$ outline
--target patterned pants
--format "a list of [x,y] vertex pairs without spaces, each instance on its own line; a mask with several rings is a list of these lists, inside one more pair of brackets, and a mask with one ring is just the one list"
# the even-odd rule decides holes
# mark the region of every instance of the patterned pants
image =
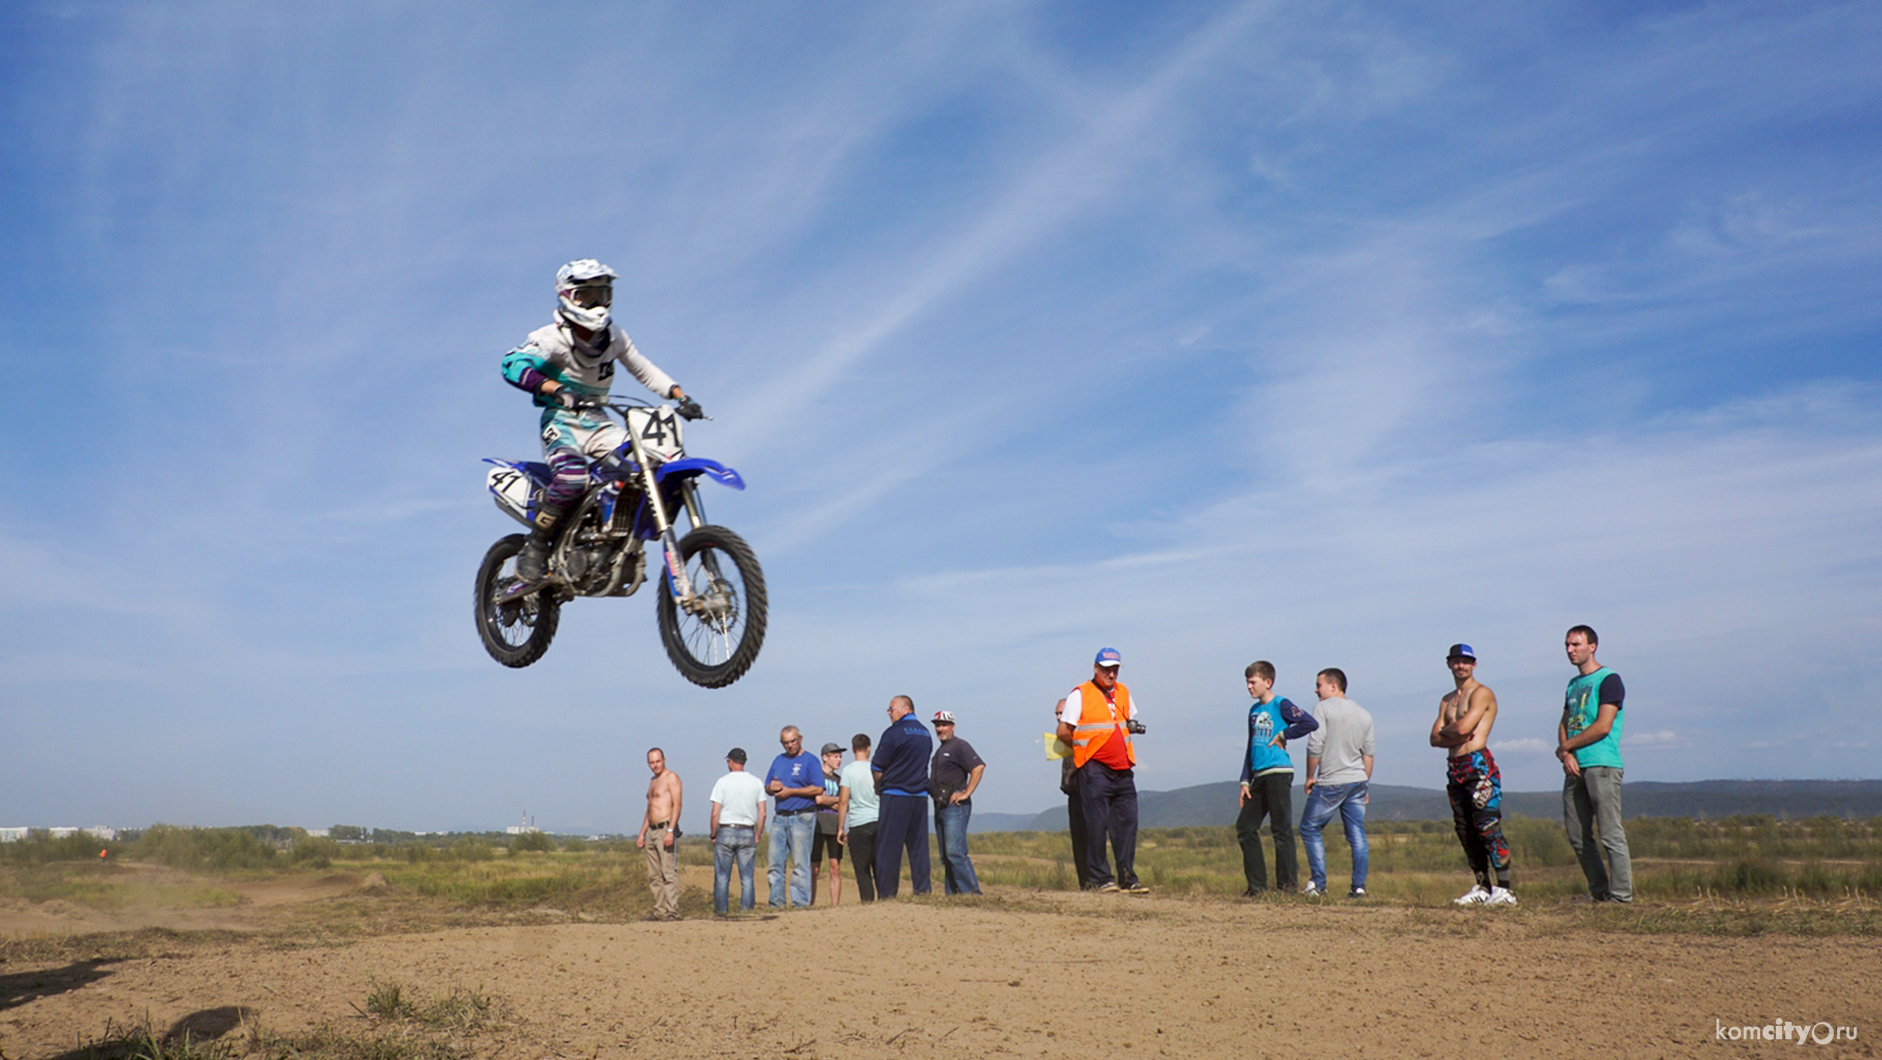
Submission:
[[544,503],[562,508],[580,497],[588,484],[588,461],[602,459],[627,442],[625,430],[600,412],[590,410],[576,411],[554,409],[545,411],[540,427],[545,461],[555,474],[544,490]]
[[1498,884],[1507,888],[1509,880],[1510,854],[1501,827],[1500,802],[1501,793],[1500,774],[1490,752],[1486,749],[1449,758],[1447,792],[1453,812],[1455,827],[1471,867],[1480,884],[1489,885],[1491,867],[1495,870]]

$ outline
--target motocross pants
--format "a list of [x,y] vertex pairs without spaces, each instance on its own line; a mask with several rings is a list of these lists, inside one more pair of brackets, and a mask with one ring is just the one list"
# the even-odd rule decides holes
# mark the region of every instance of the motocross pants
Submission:
[[585,410],[547,409],[541,419],[541,437],[545,460],[554,476],[544,489],[543,500],[546,507],[559,511],[580,497],[588,483],[588,462],[606,457],[628,440],[624,429],[599,411]]

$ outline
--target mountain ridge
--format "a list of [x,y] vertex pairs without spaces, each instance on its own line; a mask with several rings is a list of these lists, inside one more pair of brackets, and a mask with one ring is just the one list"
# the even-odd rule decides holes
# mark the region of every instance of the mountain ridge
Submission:
[[[1706,780],[1689,782],[1640,781],[1623,783],[1623,817],[1689,817],[1700,819],[1767,813],[1782,820],[1826,815],[1845,818],[1882,817],[1882,780]],[[1164,791],[1139,792],[1139,823],[1141,827],[1208,827],[1232,825],[1237,815],[1238,783],[1223,781]],[[1367,818],[1377,820],[1448,820],[1452,814],[1443,789],[1379,784],[1372,786]],[[1065,805],[1061,804],[1033,814],[977,813],[970,819],[971,831],[1061,831],[1067,829]],[[1560,818],[1562,793],[1555,791],[1504,792],[1503,809],[1508,815]],[[1305,797],[1297,785],[1294,789],[1294,809],[1297,814]]]

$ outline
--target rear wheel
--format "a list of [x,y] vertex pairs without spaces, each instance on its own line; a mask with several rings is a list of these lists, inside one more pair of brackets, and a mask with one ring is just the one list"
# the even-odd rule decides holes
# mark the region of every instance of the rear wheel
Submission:
[[737,534],[721,526],[704,524],[679,541],[679,550],[696,602],[691,612],[675,600],[670,575],[662,578],[657,611],[662,640],[671,661],[686,679],[703,687],[718,688],[734,683],[748,670],[762,646],[767,620],[767,597],[762,572],[752,550]]
[[481,639],[491,657],[505,666],[519,668],[532,664],[544,654],[558,628],[560,603],[549,593],[541,592],[502,604],[494,602],[504,589],[516,582],[515,560],[527,539],[524,534],[513,534],[500,539],[487,551],[477,576],[475,603],[477,624]]

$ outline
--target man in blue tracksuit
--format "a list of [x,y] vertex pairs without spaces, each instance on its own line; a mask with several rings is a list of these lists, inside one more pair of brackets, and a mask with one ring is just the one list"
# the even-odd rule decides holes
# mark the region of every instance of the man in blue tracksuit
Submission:
[[1299,739],[1318,729],[1319,721],[1285,698],[1274,696],[1275,669],[1271,663],[1260,659],[1245,668],[1246,688],[1254,700],[1247,713],[1248,739],[1241,765],[1237,835],[1242,852],[1247,896],[1256,896],[1267,889],[1267,874],[1258,831],[1265,815],[1270,822],[1275,848],[1275,886],[1284,891],[1296,890],[1298,870],[1291,810],[1292,761],[1286,749],[1286,740]]
[[913,894],[929,894],[931,889],[928,829],[929,766],[934,740],[926,727],[913,716],[914,706],[911,697],[898,695],[889,703],[890,724],[879,741],[869,764],[880,795],[876,855],[876,885],[879,899],[897,896],[903,851],[907,850]]

